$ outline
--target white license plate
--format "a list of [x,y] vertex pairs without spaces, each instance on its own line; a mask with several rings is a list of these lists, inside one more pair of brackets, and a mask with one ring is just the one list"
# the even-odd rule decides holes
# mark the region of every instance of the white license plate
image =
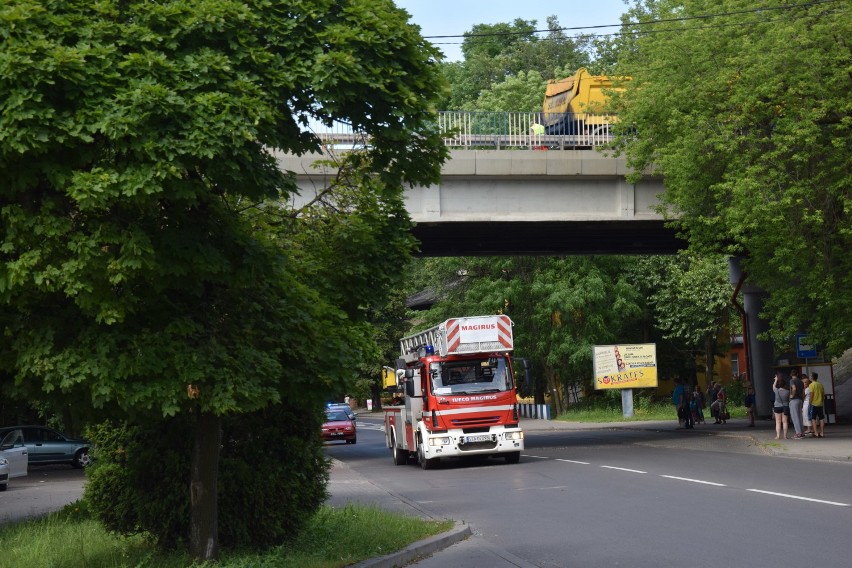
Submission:
[[466,443],[486,442],[491,441],[491,434],[484,434],[480,435],[468,436],[466,438]]

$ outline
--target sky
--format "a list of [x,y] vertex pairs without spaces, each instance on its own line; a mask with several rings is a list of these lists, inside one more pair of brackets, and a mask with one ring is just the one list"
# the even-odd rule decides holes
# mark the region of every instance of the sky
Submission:
[[[518,18],[538,21],[537,29],[546,29],[547,16],[556,15],[561,27],[619,25],[621,15],[628,8],[623,0],[416,0],[394,0],[397,6],[406,10],[412,15],[411,22],[421,27],[421,33],[424,37],[442,35],[461,35],[477,24],[509,23]],[[447,61],[458,61],[462,59],[460,47],[462,38],[428,39],[444,52]],[[616,31],[616,27],[597,30],[564,31],[569,36],[579,33],[604,33]]]

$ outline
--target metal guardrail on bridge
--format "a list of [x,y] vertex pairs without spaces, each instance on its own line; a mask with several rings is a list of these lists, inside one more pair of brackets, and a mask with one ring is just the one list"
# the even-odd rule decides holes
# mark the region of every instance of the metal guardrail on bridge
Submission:
[[[584,149],[597,147],[611,142],[613,138],[610,126],[615,121],[612,115],[574,114],[561,117],[559,121],[545,120],[541,113],[527,112],[490,112],[440,111],[437,116],[437,125],[445,144],[451,148],[482,149]],[[365,147],[370,141],[363,133],[355,132],[349,124],[336,122],[330,127],[320,126],[313,129],[324,145],[343,148]],[[547,129],[542,123],[552,124]]]

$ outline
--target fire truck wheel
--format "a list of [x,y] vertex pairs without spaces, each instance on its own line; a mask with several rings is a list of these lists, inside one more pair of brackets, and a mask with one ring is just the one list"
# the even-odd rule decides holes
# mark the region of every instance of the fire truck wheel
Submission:
[[418,448],[418,460],[420,464],[422,469],[427,470],[432,469],[436,466],[440,458],[426,459],[423,451],[423,447],[421,444]]
[[505,454],[505,460],[507,464],[515,464],[519,463],[520,456],[520,452],[513,452]]
[[393,452],[393,460],[395,465],[400,466],[408,464],[408,452],[403,449],[394,447]]

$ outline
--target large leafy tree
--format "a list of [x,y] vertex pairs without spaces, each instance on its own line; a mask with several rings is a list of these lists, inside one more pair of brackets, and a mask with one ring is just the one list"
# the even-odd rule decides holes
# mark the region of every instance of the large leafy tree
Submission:
[[[852,100],[849,96],[852,25],[845,2],[807,2],[795,7],[779,0],[766,0],[758,5],[742,0],[659,0],[637,3],[628,16],[631,21],[664,21],[639,27],[635,37],[625,43],[620,72],[633,77],[620,109],[630,163],[638,172],[652,164],[665,176],[667,189],[663,197],[672,222],[684,230],[694,251],[717,251],[740,256],[751,281],[768,292],[765,308],[773,338],[784,346],[796,332],[806,330],[832,354],[838,354],[852,342],[852,257],[847,253],[852,245]],[[698,20],[688,18],[721,14]]]
[[[441,87],[434,50],[390,1],[362,0],[242,0],[120,1],[14,0],[0,7],[0,282],[0,374],[18,394],[114,411],[136,419],[186,414],[196,417],[196,436],[191,479],[191,553],[206,560],[217,557],[215,494],[221,416],[253,411],[284,400],[291,404],[311,404],[362,355],[363,322],[370,306],[382,302],[391,275],[388,265],[402,262],[410,242],[396,238],[408,224],[399,196],[403,181],[433,183],[445,150],[429,127],[432,101]],[[291,177],[277,167],[272,148],[299,153],[320,147],[308,128],[311,121],[327,122],[341,118],[372,136],[369,152],[351,154],[342,166],[343,177],[322,203],[298,213],[260,205],[286,196],[296,188]]]

